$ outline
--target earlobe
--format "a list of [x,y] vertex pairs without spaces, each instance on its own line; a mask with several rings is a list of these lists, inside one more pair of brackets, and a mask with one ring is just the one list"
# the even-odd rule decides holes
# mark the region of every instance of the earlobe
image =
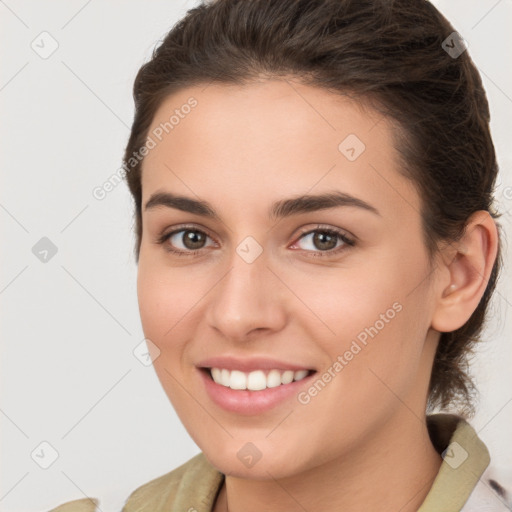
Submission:
[[498,246],[498,231],[495,221],[487,211],[477,211],[469,218],[465,232],[461,239],[451,244],[447,249],[453,252],[455,247],[456,252],[449,262],[444,263],[445,268],[448,272],[449,284],[440,283],[436,307],[432,319],[432,328],[440,332],[451,332],[463,326],[477,307],[484,293],[496,258]]

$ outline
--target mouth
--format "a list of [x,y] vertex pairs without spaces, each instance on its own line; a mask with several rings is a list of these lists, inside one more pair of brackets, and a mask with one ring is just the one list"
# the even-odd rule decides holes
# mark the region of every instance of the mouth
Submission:
[[236,357],[232,354],[211,357],[197,363],[196,367],[203,382],[205,392],[211,402],[228,412],[244,415],[258,415],[273,410],[286,403],[290,404],[302,389],[310,384],[317,370],[297,361],[293,362],[264,355],[254,355],[250,358]]
[[267,389],[276,388],[300,381],[317,372],[311,369],[292,370],[270,369],[257,369],[249,372],[245,372],[240,370],[215,367],[204,367],[199,369],[204,372],[212,381],[221,386],[235,390],[261,391]]

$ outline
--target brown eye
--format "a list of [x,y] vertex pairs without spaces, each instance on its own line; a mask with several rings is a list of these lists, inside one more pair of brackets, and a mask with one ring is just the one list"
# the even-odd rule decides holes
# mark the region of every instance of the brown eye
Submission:
[[339,236],[330,234],[327,232],[316,232],[313,237],[312,242],[315,247],[321,250],[329,250],[334,249],[337,245]]
[[205,242],[207,235],[199,231],[187,230],[182,231],[177,233],[184,233],[181,236],[181,240],[183,244],[187,249],[194,250],[202,248]]
[[[173,253],[181,255],[193,255],[207,246],[208,239],[212,240],[210,236],[198,229],[187,228],[185,229],[176,230],[161,236],[157,241],[158,243],[163,245],[166,250]],[[215,245],[213,242],[208,245]]]
[[317,229],[304,234],[300,238],[297,244],[301,241],[305,241],[302,248],[303,248],[309,251],[318,251],[325,252],[333,250],[346,245],[353,245],[352,241],[342,233],[329,229]]
[[308,256],[323,257],[327,257],[337,255],[342,252],[355,245],[355,240],[350,237],[344,232],[334,228],[318,225],[315,229],[304,232],[292,247],[302,249],[306,252]]

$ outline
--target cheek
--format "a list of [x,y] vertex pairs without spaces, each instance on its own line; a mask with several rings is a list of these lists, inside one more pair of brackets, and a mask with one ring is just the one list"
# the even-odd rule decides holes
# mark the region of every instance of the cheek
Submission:
[[205,281],[196,277],[191,277],[189,272],[179,267],[174,268],[166,267],[160,263],[141,257],[139,263],[137,279],[137,291],[140,314],[143,327],[157,334],[158,338],[171,336],[175,326],[182,322],[186,323],[196,304],[204,293]]
[[384,391],[383,384],[377,380],[379,376],[393,389],[405,393],[408,385],[416,375],[429,322],[428,289],[419,277],[428,274],[427,264],[422,265],[422,255],[418,252],[415,265],[397,264],[397,258],[391,256],[381,260],[381,265],[376,264],[351,272],[333,273],[331,279],[325,280],[322,287],[305,286],[299,294],[308,298],[307,305],[318,314],[319,319],[313,319],[308,325],[309,335],[324,349],[330,360],[326,361],[326,371],[337,361],[343,366],[338,382],[346,389],[350,388],[352,397],[372,396],[376,391]]
[[[375,265],[369,265],[365,268],[331,269],[329,273],[320,273],[301,283],[295,278],[295,289],[309,310],[316,314],[316,320],[308,320],[311,331],[315,322],[316,332],[312,331],[312,339],[317,338],[320,332],[324,339],[331,339],[334,347],[342,340],[346,342],[359,337],[362,341],[369,336],[368,331],[375,332],[375,328],[380,332],[388,329],[388,325],[394,322],[403,302],[403,275],[392,275],[388,268],[384,272]],[[294,277],[291,275],[287,277],[288,282],[293,282]],[[309,319],[311,315],[303,316]]]
[[184,367],[190,371],[189,366],[182,363],[186,357],[188,342],[194,335],[191,319],[193,315],[193,307],[201,295],[184,276],[185,272],[178,270],[164,269],[147,263],[142,257],[139,261],[137,281],[137,291],[140,316],[144,334],[156,347],[154,350],[157,356],[153,358],[153,368],[160,381],[163,388],[181,419],[185,424],[190,404],[190,398],[180,385],[184,380]]
[[139,264],[137,280],[137,292],[140,316],[145,337],[157,346],[161,356],[154,361],[155,370],[164,363],[172,370],[180,360],[186,345],[186,341],[192,334],[188,320],[198,299],[198,292],[194,290],[194,284],[188,280],[184,283],[184,272],[165,270],[155,265],[151,265],[142,260]]

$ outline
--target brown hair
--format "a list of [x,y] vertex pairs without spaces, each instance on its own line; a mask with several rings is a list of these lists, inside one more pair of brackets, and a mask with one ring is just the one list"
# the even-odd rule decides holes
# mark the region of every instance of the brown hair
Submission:
[[[213,0],[191,9],[172,29],[154,51],[151,60],[141,67],[134,82],[135,117],[124,157],[127,182],[135,203],[136,259],[138,263],[142,231],[141,212],[141,160],[132,157],[146,144],[150,125],[159,106],[168,95],[186,87],[213,82],[243,84],[263,77],[274,78],[292,76],[305,83],[337,93],[353,95],[384,113],[396,126],[397,146],[403,165],[401,172],[415,183],[422,199],[422,216],[426,244],[432,256],[441,241],[455,241],[463,234],[468,217],[477,210],[487,210],[497,219],[492,209],[494,184],[498,169],[489,127],[490,113],[481,79],[467,51],[457,55],[447,50],[461,48],[455,29],[427,0]],[[428,408],[462,405],[465,415],[474,415],[473,396],[476,389],[467,371],[468,358],[479,340],[489,300],[495,287],[501,260],[499,249],[483,298],[467,323],[456,331],[442,334],[435,358],[429,387]]]

